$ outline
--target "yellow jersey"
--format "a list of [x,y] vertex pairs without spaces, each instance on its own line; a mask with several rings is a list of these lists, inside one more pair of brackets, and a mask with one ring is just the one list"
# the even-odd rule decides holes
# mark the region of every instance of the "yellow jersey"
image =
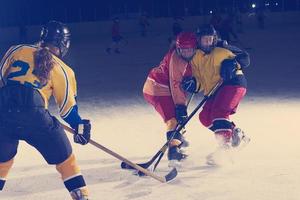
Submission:
[[29,45],[18,45],[10,48],[6,53],[0,64],[0,88],[8,84],[21,84],[31,86],[39,91],[45,102],[45,107],[47,110],[49,100],[51,96],[53,96],[59,108],[59,112],[62,118],[70,124],[76,125],[81,119],[78,113],[78,109],[76,103],[77,89],[77,85],[74,73],[72,69],[68,66],[59,58],[52,54],[54,65],[49,78],[48,82],[44,85],[42,85],[38,78],[33,74],[34,66],[34,52],[38,50],[39,46]]
[[224,59],[231,59],[235,57],[235,54],[228,50],[223,48],[221,48],[215,47],[209,54],[205,54],[202,50],[198,49],[191,62],[193,75],[196,78],[199,90],[204,92],[204,95],[208,94],[210,91],[217,83],[221,78],[220,76],[220,72],[221,64]]

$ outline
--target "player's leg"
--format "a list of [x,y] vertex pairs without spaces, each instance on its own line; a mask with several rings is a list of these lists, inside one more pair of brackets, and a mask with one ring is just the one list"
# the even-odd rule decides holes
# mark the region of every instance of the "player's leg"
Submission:
[[52,117],[46,112],[43,117],[48,121],[46,124],[51,125],[43,130],[38,130],[27,136],[25,141],[36,148],[40,152],[47,162],[48,164],[55,165],[57,170],[60,174],[65,186],[70,193],[73,199],[77,200],[81,200],[88,199],[88,190],[84,178],[81,173],[79,166],[76,161],[75,156],[72,152],[72,148],[70,143],[63,129],[55,117]]
[[229,118],[230,115],[235,113],[238,106],[240,102],[244,96],[246,92],[246,89],[242,87],[236,86],[232,86],[228,85],[221,88],[216,95],[212,106],[211,116],[213,120],[213,124],[210,128],[215,134],[217,139],[220,144],[228,144],[232,139],[233,131],[235,127],[234,124]]
[[13,159],[17,152],[18,142],[19,144],[18,140],[11,139],[7,137],[3,136],[3,129],[0,129],[0,191],[3,189],[6,181],[7,176],[13,164]]
[[[171,160],[177,160],[179,161],[187,157],[187,155],[181,152],[179,148],[179,146],[182,142],[184,139],[181,133],[172,131],[176,128],[178,122],[177,121],[175,117],[175,106],[174,104],[171,96],[155,96],[144,94],[146,101],[153,105],[155,109],[160,115],[164,121],[166,125],[167,133],[166,131],[167,140],[171,140],[169,146],[168,155],[168,159]],[[170,138],[173,136],[173,139]]]

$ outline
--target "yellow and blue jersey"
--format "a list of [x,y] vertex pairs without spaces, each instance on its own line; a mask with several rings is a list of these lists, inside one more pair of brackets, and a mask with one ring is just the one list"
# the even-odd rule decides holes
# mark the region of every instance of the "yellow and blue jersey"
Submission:
[[[224,59],[230,59],[235,58],[236,55],[234,54],[230,51],[226,49],[216,47],[211,53],[207,54],[206,54],[201,50],[198,49],[191,62],[192,67],[193,75],[196,78],[199,90],[199,91],[203,91],[205,95],[209,93],[209,92],[217,83],[221,78],[220,76],[220,72],[221,64]],[[237,74],[242,74],[242,70],[238,70]],[[240,64],[239,67],[240,69]]]
[[54,55],[52,55],[54,66],[50,74],[48,82],[43,86],[38,78],[33,72],[35,66],[34,61],[34,53],[38,50],[39,46],[27,45],[18,45],[10,48],[5,55],[1,62],[0,69],[0,88],[6,85],[13,84],[20,84],[32,87],[39,91],[45,102],[45,107],[47,110],[49,100],[51,96],[53,96],[59,108],[59,112],[62,118],[67,122],[73,127],[80,123],[81,119],[78,113],[78,108],[76,104],[77,89],[77,85],[74,73],[72,69],[68,66],[59,58]]

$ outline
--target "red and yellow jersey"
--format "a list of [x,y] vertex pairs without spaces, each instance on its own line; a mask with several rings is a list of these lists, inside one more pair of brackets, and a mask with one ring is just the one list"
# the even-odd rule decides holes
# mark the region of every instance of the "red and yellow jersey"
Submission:
[[175,49],[171,49],[164,57],[158,66],[152,69],[149,74],[143,88],[143,93],[154,96],[172,96],[174,104],[186,104],[186,92],[182,90],[181,86],[181,82],[184,76],[192,76],[192,72],[190,64],[179,57],[176,52]]
[[198,84],[199,91],[203,91],[205,95],[209,93],[209,92],[217,83],[220,79],[220,72],[221,64],[224,59],[233,58],[235,57],[235,54],[228,50],[223,48],[220,48],[216,47],[211,53],[207,54],[206,54],[201,50],[198,49],[191,62],[192,66],[193,75],[196,79]]
[[1,62],[0,69],[0,88],[7,84],[13,83],[17,83],[25,85],[29,85],[38,90],[44,99],[46,109],[48,106],[48,102],[51,96],[54,96],[55,100],[59,107],[59,111],[62,118],[65,120],[76,105],[76,101],[77,89],[75,76],[73,70],[57,57],[53,54],[54,67],[50,73],[50,77],[46,85],[42,85],[38,78],[33,74],[34,66],[34,53],[38,48],[37,46],[29,45],[18,45],[10,48],[5,55]]

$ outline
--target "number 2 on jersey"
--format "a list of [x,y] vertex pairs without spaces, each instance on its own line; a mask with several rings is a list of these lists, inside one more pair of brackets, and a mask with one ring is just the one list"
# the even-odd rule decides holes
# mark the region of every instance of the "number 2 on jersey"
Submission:
[[[20,83],[19,81],[13,80],[11,79],[15,77],[25,76],[28,71],[30,67],[28,63],[20,60],[16,60],[18,61],[13,62],[11,66],[14,67],[19,67],[20,69],[21,70],[17,71],[11,73],[7,76],[8,82],[16,82]],[[41,88],[41,83],[39,81],[35,80],[34,83],[31,83],[26,81],[25,80],[24,85],[29,85],[35,88]]]

